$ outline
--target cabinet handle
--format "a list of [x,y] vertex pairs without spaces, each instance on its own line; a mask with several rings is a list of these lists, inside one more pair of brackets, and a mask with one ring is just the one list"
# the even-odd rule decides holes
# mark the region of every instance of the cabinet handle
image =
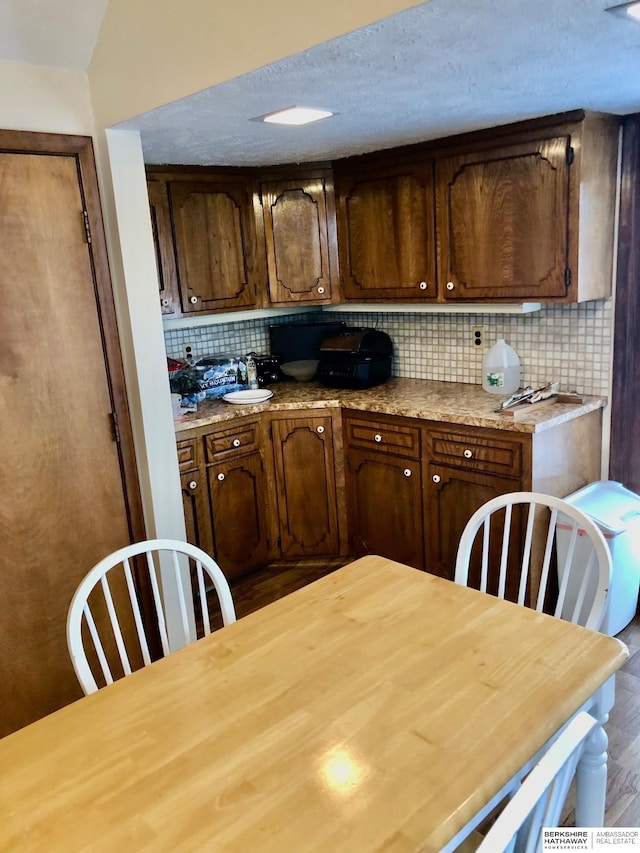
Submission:
[[463,454],[465,458],[470,459],[473,457],[473,452],[469,449],[465,449],[463,453]]
[[188,484],[188,486],[189,490],[194,491],[197,487],[197,482],[195,481],[190,481]]
[[317,292],[319,295],[323,295],[325,291],[325,290],[324,286],[320,286],[317,288]]
[[225,474],[221,472],[217,474],[217,478],[219,481],[223,481],[225,478]]
[[446,288],[449,292],[450,291],[454,290],[455,286],[454,282],[450,281],[446,283]]
[[436,484],[440,483],[441,479],[440,475],[436,474],[435,473],[432,477],[432,481]]
[[236,438],[237,439],[234,439],[232,443],[233,447],[238,447],[242,444],[241,443],[240,439]]
[[189,301],[190,301],[191,304],[195,304],[198,302],[198,298],[195,296],[191,296]]
[[419,289],[423,290],[423,291],[428,289],[428,285],[426,281],[421,281],[419,284]]
[[316,430],[318,434],[323,434],[325,430],[325,427],[321,425],[317,426]]
[[412,476],[412,472],[411,469],[407,468],[405,468],[403,472],[405,477],[410,477]]
[[378,443],[382,442],[382,435],[380,434],[375,434],[374,436],[374,440],[377,444]]
[[169,299],[165,298],[164,297],[161,301],[161,304],[163,307],[167,307],[170,303],[169,304]]

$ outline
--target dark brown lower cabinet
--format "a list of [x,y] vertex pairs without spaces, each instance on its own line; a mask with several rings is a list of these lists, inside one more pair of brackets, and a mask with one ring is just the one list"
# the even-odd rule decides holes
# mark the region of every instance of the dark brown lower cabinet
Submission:
[[201,470],[196,469],[188,471],[181,472],[181,486],[187,541],[199,547],[212,556],[214,552],[210,505],[207,487],[206,477]]
[[[474,512],[486,502],[502,494],[520,490],[521,482],[493,475],[486,475],[462,469],[446,468],[436,464],[429,464],[426,486],[426,501],[429,508],[429,520],[426,537],[427,565],[431,573],[453,580],[459,540],[466,524]],[[479,587],[480,571],[480,552],[474,548],[468,585]],[[517,580],[513,580],[514,586],[507,588],[507,599],[517,598]],[[500,554],[495,548],[491,554],[491,565],[499,566]],[[492,530],[491,542],[499,543],[498,530]],[[519,531],[519,520],[514,518],[513,529]],[[510,578],[515,579],[515,574],[509,573]]]
[[355,556],[377,554],[419,568],[424,568],[422,487],[419,462],[392,454],[349,448],[347,458],[347,498],[350,552]]
[[265,478],[261,452],[257,450],[242,456],[232,457],[207,467],[207,473],[213,521],[214,545],[215,558],[228,579],[235,578],[266,562],[268,554],[268,543],[265,507]]
[[337,555],[340,549],[334,444],[333,416],[306,413],[300,416],[272,417],[271,427],[279,537],[279,551],[282,558],[310,556]]
[[[214,556],[230,579],[253,570],[270,559],[377,554],[453,580],[459,539],[469,518],[484,502],[504,493],[529,489],[563,497],[599,477],[601,449],[601,412],[595,411],[533,433],[469,426],[344,409],[306,409],[238,419],[179,443],[188,536],[199,545],[212,535]],[[478,586],[479,553],[473,553],[469,585]],[[512,536],[521,537],[522,521],[515,513]],[[494,542],[501,522],[499,517],[492,528]],[[507,583],[507,597],[514,598],[517,591]],[[492,565],[499,566],[499,553],[493,552]]]
[[366,554],[378,554],[418,568],[424,569],[424,511],[421,466],[421,429],[418,422],[393,416],[369,415],[361,412],[344,417],[344,430],[346,449],[346,486],[350,552],[355,556]]

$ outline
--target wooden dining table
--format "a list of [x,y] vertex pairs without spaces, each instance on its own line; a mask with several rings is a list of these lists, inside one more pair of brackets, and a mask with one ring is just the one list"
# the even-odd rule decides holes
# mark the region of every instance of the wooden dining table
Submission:
[[[628,655],[620,641],[382,558],[371,555],[358,560],[183,649],[0,740],[0,849],[27,851],[202,851],[244,853],[392,853],[445,851],[453,849],[577,710],[587,706],[604,721],[612,700],[611,679]],[[602,821],[606,761],[599,727],[583,761],[578,794],[584,811]]]

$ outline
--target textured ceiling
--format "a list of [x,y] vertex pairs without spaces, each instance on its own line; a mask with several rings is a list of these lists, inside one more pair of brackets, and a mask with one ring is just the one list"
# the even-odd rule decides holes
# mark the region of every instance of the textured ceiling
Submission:
[[109,0],[0,0],[0,60],[85,71],[88,67]]
[[[372,25],[128,121],[123,126],[141,131],[145,160],[150,163],[261,165],[332,158],[578,108],[623,114],[640,111],[640,24],[603,10],[615,0],[432,0]],[[0,0],[0,59],[85,71],[88,66],[108,0]],[[289,128],[249,121],[254,117],[294,104],[326,107],[337,113],[331,119],[303,127]]]
[[[622,114],[640,111],[640,24],[604,10],[608,0],[431,0],[372,25],[128,121],[123,126],[141,131],[146,163],[260,165],[332,158],[578,108]],[[312,125],[291,128],[249,121],[254,117],[294,104],[329,108],[337,115]]]

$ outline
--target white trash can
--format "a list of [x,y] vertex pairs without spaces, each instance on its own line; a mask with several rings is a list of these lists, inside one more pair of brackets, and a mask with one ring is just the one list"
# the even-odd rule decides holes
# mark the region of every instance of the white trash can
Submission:
[[[628,490],[619,483],[611,481],[596,481],[564,498],[568,502],[590,517],[603,533],[611,552],[612,560],[612,576],[603,620],[600,631],[612,636],[620,632],[634,617],[636,613],[640,583],[640,496]],[[561,514],[558,515],[557,536],[558,564],[562,565],[568,550],[570,539],[568,522],[563,523]],[[592,547],[586,536],[578,537],[574,558],[587,563]],[[576,600],[579,586],[577,581],[568,587],[564,612],[571,612]]]

